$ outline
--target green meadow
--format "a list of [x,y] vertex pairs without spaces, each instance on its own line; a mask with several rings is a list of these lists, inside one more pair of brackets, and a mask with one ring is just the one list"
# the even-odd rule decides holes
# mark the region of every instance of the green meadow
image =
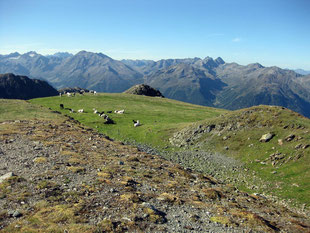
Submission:
[[[100,93],[95,96],[90,94],[80,95],[73,97],[66,97],[68,96],[58,97],[41,98],[29,100],[31,103],[41,105],[71,116],[85,125],[98,130],[100,132],[116,140],[125,141],[130,141],[147,144],[156,147],[163,148],[169,144],[168,139],[174,132],[192,123],[197,121],[215,117],[227,111],[219,109],[205,107],[163,98],[140,96],[128,94],[108,94]],[[95,108],[100,112],[104,111],[115,123],[116,124],[104,124],[104,119],[93,113],[93,108]],[[133,127],[133,120],[139,120],[142,125],[139,127]],[[75,113],[71,113],[66,109],[60,109],[60,104],[63,104],[65,108],[69,108],[74,109]],[[125,114],[115,114],[114,110],[125,110]],[[77,113],[77,109],[84,109],[84,113]],[[108,111],[112,111],[112,113],[106,113]]]

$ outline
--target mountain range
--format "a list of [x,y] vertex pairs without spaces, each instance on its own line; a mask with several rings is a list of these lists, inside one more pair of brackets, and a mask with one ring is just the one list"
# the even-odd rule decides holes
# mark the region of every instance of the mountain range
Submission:
[[258,63],[250,64],[245,66],[234,63],[227,63],[220,57],[215,59],[208,57],[204,58],[164,59],[158,61],[148,60],[115,60],[101,53],[95,53],[82,51],[74,55],[69,53],[57,53],[53,55],[44,56],[32,51],[24,54],[14,53],[7,55],[0,55],[0,73],[13,73],[46,80],[57,88],[78,86],[82,88],[92,89],[101,92],[122,92],[134,85],[144,83],[158,89],[165,97],[201,105],[230,109],[237,109],[262,104],[283,106],[298,112],[308,117],[310,116],[310,75],[303,75],[291,70],[283,69],[275,66],[271,67],[265,67]]

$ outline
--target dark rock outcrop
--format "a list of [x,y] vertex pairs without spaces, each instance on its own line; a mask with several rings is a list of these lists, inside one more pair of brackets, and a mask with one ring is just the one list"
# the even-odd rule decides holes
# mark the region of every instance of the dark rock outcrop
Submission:
[[11,73],[5,74],[0,74],[0,98],[11,99],[29,99],[43,97],[53,96],[58,95],[58,91],[55,89],[45,81],[34,79],[30,79],[26,76],[15,75]]
[[140,85],[136,85],[125,91],[124,93],[130,94],[141,95],[157,97],[164,97],[161,93],[161,92],[155,89],[148,85],[144,84],[138,84]]

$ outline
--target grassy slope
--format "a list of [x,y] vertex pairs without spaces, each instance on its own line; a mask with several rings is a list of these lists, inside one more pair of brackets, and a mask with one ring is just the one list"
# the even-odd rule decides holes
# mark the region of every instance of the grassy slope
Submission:
[[[39,148],[55,147],[59,153],[52,153],[47,157],[37,157],[45,160],[31,159],[35,156],[28,152],[34,167],[35,172],[12,178],[0,185],[0,198],[5,200],[4,208],[0,209],[0,220],[10,224],[4,224],[3,232],[147,232],[173,232],[165,227],[174,224],[180,225],[179,231],[192,231],[188,227],[188,222],[199,227],[207,226],[213,222],[231,227],[239,226],[261,232],[272,232],[275,226],[286,232],[300,232],[309,229],[304,217],[272,203],[267,200],[254,195],[248,195],[235,191],[232,186],[219,184],[210,177],[190,173],[173,164],[158,157],[145,154],[132,147],[123,146],[116,142],[112,142],[91,131],[85,130],[84,126],[79,126],[68,121],[60,115],[54,114],[45,108],[24,101],[10,100],[0,100],[1,111],[0,122],[19,119],[29,121],[0,124],[0,127],[11,127],[14,131],[7,134],[0,130],[0,134],[4,140],[15,138],[14,133],[18,132],[24,138],[33,142],[28,145],[39,145]],[[13,218],[6,212],[18,208],[23,215],[21,218]],[[25,161],[22,154],[16,158],[20,167],[24,167]],[[155,203],[160,209],[159,213],[144,203]],[[167,225],[161,224],[165,211],[169,215]],[[227,228],[227,230],[241,231],[241,228]],[[52,125],[52,121],[60,120],[60,124]],[[182,212],[186,213],[186,217],[182,217]],[[97,173],[99,167],[103,171]],[[118,193],[111,192],[111,188]],[[180,217],[174,213],[181,213]],[[120,159],[125,163],[120,164]],[[268,220],[271,215],[272,221]],[[90,137],[94,138],[89,142]],[[22,200],[25,204],[21,205]]]
[[[261,185],[253,184],[261,187],[255,191],[267,192],[285,199],[290,199],[297,202],[310,204],[310,147],[303,149],[302,148],[296,149],[295,147],[300,144],[303,146],[310,145],[310,120],[292,111],[278,107],[259,106],[240,110],[229,113],[221,117],[210,120],[200,122],[195,124],[209,125],[212,124],[219,125],[223,125],[224,129],[213,134],[206,134],[194,142],[195,145],[201,143],[201,149],[211,151],[216,151],[241,160],[250,169],[246,175],[250,181],[253,171],[263,182]],[[260,137],[268,132],[272,132],[276,135],[269,142],[265,143],[259,142]],[[269,158],[272,153],[280,153],[283,159],[275,160],[276,164],[272,165],[272,161]],[[230,130],[225,129],[226,126],[236,125],[238,123],[247,127]],[[289,142],[284,139],[291,134],[295,134],[295,139]],[[279,145],[278,140],[282,139],[284,145]],[[243,187],[246,191],[254,191]],[[229,139],[223,140],[225,136]],[[227,151],[225,147],[229,148]]]
[[[239,188],[252,192],[263,192],[270,193],[285,199],[290,199],[297,202],[310,204],[309,194],[310,186],[309,182],[310,176],[310,148],[303,150],[296,150],[295,146],[300,143],[304,145],[310,142],[310,137],[309,133],[310,125],[309,119],[301,117],[297,114],[290,111],[277,108],[260,107],[259,110],[247,115],[242,115],[245,110],[230,112],[223,110],[203,107],[166,99],[120,94],[101,94],[97,96],[78,96],[73,98],[63,97],[57,97],[34,99],[30,102],[49,107],[54,110],[59,110],[59,103],[76,110],[82,108],[88,113],[81,114],[75,113],[70,115],[84,124],[97,129],[107,135],[118,140],[134,140],[140,143],[144,143],[163,148],[169,144],[168,139],[173,133],[187,126],[194,128],[191,123],[203,120],[204,123],[230,123],[238,121],[249,126],[241,130],[222,132],[220,137],[215,135],[211,137],[207,134],[194,144],[203,142],[202,150],[215,151],[237,158],[245,163],[249,170],[245,175],[248,179],[248,184],[241,183],[237,184]],[[125,109],[125,115],[110,114],[116,125],[103,125],[103,119],[92,113],[93,107],[101,111],[120,109]],[[266,165],[254,160],[262,161],[277,151],[286,157],[280,163],[292,157],[288,162],[278,165],[272,166],[269,160]],[[285,142],[283,146],[278,145],[278,139],[283,139],[291,133],[304,137],[299,141]],[[261,136],[270,131],[277,135],[268,143],[262,143],[258,141]],[[252,180],[253,173],[262,180],[261,187],[251,190],[247,188],[255,185],[256,180]],[[133,128],[132,119],[139,119],[142,123],[143,127]],[[223,136],[232,136],[227,140],[223,141]],[[300,159],[295,159],[299,154],[303,154]],[[62,110],[63,113],[69,114],[67,110]],[[229,147],[228,151],[224,149],[225,145]],[[282,128],[286,125],[290,126],[286,129]],[[226,114],[222,117],[217,117],[221,114]],[[297,129],[298,125],[305,127]],[[276,174],[271,173],[276,170]]]
[[[126,94],[100,94],[96,96],[92,95],[83,96],[79,95],[75,97],[55,97],[34,99],[30,102],[37,104],[42,105],[61,112],[70,115],[84,124],[93,128],[97,128],[98,131],[103,133],[114,139],[121,140],[134,140],[140,143],[144,143],[154,146],[164,147],[168,145],[168,137],[175,131],[191,123],[201,120],[217,116],[228,111],[224,110],[211,108],[190,104],[163,98],[141,96]],[[104,119],[93,113],[93,107],[100,111],[104,111],[125,109],[125,114],[121,115],[112,113],[108,115],[114,120],[116,124],[110,125],[103,124]],[[66,108],[72,108],[76,111],[83,108],[86,113],[81,114],[77,113],[71,113],[67,110],[61,110],[59,106],[62,102]],[[138,120],[142,123],[141,127],[134,128],[132,120]]]
[[28,119],[26,120],[35,119],[41,119],[56,120],[61,118],[61,116],[59,116],[50,112],[51,111],[46,111],[46,108],[40,107],[34,104],[32,104],[23,100],[1,99],[0,100],[0,121],[19,120],[23,120]]

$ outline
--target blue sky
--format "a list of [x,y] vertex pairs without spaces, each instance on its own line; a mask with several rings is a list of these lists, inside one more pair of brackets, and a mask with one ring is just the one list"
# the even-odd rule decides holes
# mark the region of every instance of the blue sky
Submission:
[[0,0],[0,54],[7,54],[16,51],[22,53],[29,51],[36,51],[42,54],[52,54],[59,51],[66,51],[75,53],[81,50],[96,52],[101,52],[115,59],[127,58],[132,59],[151,59],[197,57],[221,57],[227,62],[236,62],[240,64],[246,64],[258,62],[266,66],[276,65],[285,68],[302,68],[310,71],[310,0],[261,0],[257,1],[247,0],[108,0]]

